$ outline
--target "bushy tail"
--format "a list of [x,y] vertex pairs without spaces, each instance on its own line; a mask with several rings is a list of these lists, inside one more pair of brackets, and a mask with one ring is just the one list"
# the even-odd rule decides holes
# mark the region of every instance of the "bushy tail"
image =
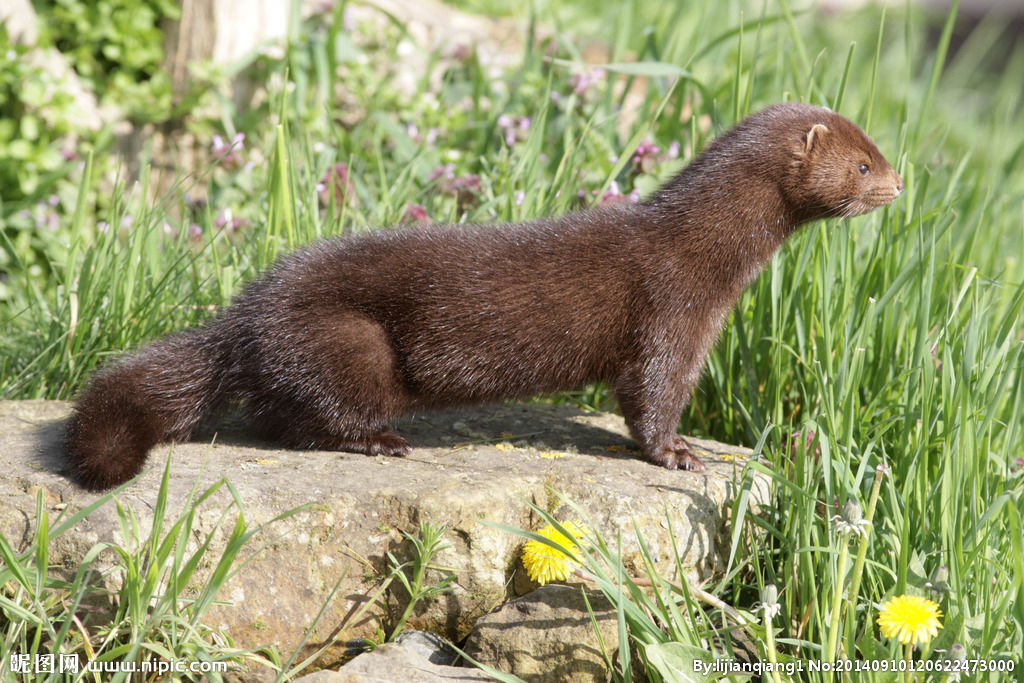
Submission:
[[75,479],[84,487],[95,490],[110,488],[129,479],[140,471],[151,448],[160,442],[187,440],[196,424],[223,398],[226,371],[230,364],[220,357],[215,325],[191,330],[161,340],[99,371],[91,380],[79,398],[67,428],[65,444]]

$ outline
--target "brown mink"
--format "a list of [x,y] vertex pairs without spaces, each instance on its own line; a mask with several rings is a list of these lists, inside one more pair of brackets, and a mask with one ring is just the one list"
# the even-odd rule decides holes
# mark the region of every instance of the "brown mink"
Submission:
[[509,225],[432,226],[321,241],[284,258],[205,326],[168,336],[98,371],[80,396],[65,437],[74,477],[84,486],[103,490],[138,474],[151,447],[160,442],[187,440],[200,418],[225,401],[238,398],[262,433],[288,446],[392,455],[408,455],[410,444],[388,427],[396,416],[418,409],[536,395],[606,381],[613,388],[626,421],[647,460],[667,468],[705,469],[677,432],[678,421],[721,325],[744,288],[797,226],[819,218],[856,216],[892,202],[903,190],[900,177],[859,127],[826,108],[791,103],[772,106],[739,123],[645,201]]

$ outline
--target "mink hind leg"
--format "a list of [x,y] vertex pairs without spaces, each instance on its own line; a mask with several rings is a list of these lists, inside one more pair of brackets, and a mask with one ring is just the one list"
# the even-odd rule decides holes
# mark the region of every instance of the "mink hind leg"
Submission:
[[263,436],[293,448],[349,451],[373,455],[408,455],[411,448],[404,438],[389,429],[389,425],[409,408],[409,394],[402,380],[397,355],[385,330],[373,320],[355,312],[341,312],[302,322],[303,336],[290,335],[288,346],[277,344],[281,338],[268,331],[254,360],[261,367],[253,374],[261,379],[245,392],[254,424]]

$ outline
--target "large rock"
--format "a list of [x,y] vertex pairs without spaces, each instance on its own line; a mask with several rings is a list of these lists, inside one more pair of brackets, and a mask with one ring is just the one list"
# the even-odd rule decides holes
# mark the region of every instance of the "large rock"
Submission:
[[336,671],[323,671],[297,679],[295,683],[444,683],[493,681],[491,677],[477,669],[436,664],[430,661],[414,648],[400,643],[385,643],[372,651],[358,656]]
[[[622,534],[623,554],[634,572],[643,573],[633,523],[640,529],[659,569],[671,578],[675,572],[668,522],[669,518],[690,580],[704,578],[722,567],[728,508],[741,482],[749,450],[695,439],[709,468],[702,474],[660,469],[637,458],[621,417],[558,406],[509,404],[468,411],[427,414],[398,425],[415,449],[404,459],[331,452],[296,452],[253,442],[242,429],[223,426],[193,442],[155,448],[142,475],[117,498],[135,511],[144,534],[149,530],[153,506],[166,460],[171,454],[168,517],[176,518],[195,484],[204,489],[224,477],[230,481],[243,505],[245,522],[254,527],[298,506],[310,504],[303,512],[270,525],[255,537],[241,556],[263,549],[230,580],[217,597],[232,604],[213,608],[206,623],[223,627],[240,647],[275,644],[286,654],[294,648],[338,581],[341,587],[309,641],[310,646],[370,634],[394,616],[406,596],[392,593],[353,620],[388,572],[387,553],[409,560],[411,545],[400,532],[415,533],[421,519],[448,525],[447,548],[434,563],[456,574],[455,590],[417,612],[408,624],[458,640],[467,635],[477,619],[512,597],[521,538],[484,525],[485,520],[528,529],[540,525],[526,501],[567,518],[555,491],[580,504],[597,530],[611,540]],[[0,531],[18,549],[26,547],[36,524],[36,495],[41,492],[50,519],[81,509],[98,498],[68,480],[59,442],[70,404],[40,401],[0,402]],[[107,504],[51,543],[50,562],[72,568],[90,547],[101,541],[122,542],[115,507]],[[195,514],[195,544],[212,530],[233,498],[223,486]],[[233,510],[215,537],[199,577],[210,574],[237,515]],[[758,475],[750,479],[753,503],[764,498],[768,482]]]
[[[563,683],[604,683],[610,675],[604,656],[615,659],[619,645],[616,610],[598,589],[587,590],[586,600],[580,587],[551,584],[504,604],[496,611],[480,619],[469,637],[465,648],[468,655],[478,662],[515,675],[528,683],[554,682]],[[601,635],[599,639],[591,617],[591,610]]]

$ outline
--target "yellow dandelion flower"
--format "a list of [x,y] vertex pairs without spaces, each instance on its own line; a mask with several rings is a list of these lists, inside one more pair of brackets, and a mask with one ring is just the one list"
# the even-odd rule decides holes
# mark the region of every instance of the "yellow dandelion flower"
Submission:
[[922,644],[935,637],[942,626],[939,620],[942,614],[937,603],[919,596],[902,595],[891,599],[882,604],[877,622],[884,637],[898,639],[901,644],[908,645],[913,643]]
[[[553,581],[566,580],[578,566],[569,556],[540,541],[530,540],[525,544],[522,554],[523,563],[531,580],[543,585]],[[577,539],[583,534],[578,526],[571,522],[562,522],[562,525],[569,534],[568,538],[551,525],[546,526],[535,533],[554,542],[571,552],[578,552]]]

